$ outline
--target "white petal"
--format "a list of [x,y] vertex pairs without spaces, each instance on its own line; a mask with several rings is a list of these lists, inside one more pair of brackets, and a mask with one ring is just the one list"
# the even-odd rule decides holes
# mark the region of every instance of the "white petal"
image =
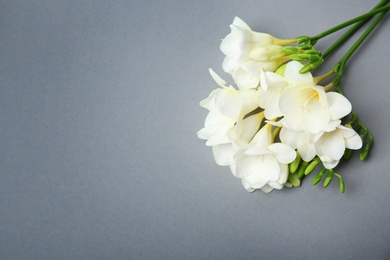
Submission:
[[270,186],[272,188],[280,190],[281,189],[285,186],[281,184],[280,183],[275,181],[270,181],[272,182],[268,182],[268,184],[264,186]]
[[232,75],[235,68],[239,66],[240,63],[237,60],[230,57],[226,56],[223,61],[222,66],[223,70],[227,73],[231,74]]
[[324,129],[329,123],[331,118],[331,116],[327,107],[322,107],[321,105],[318,101],[314,99],[307,103],[307,105],[306,105],[303,113],[304,117],[304,122],[303,120],[305,132],[306,131],[313,134],[314,134],[318,133]]
[[303,145],[298,147],[298,151],[303,161],[309,162],[316,156],[316,152],[314,144],[307,143]]
[[282,51],[282,46],[280,45],[267,45],[265,46],[259,46],[254,48],[249,54],[250,58],[251,58],[258,61],[266,61],[275,60],[279,57],[281,57],[284,55]]
[[333,160],[326,157],[320,157],[321,160],[324,167],[328,169],[332,169],[336,167],[338,165],[339,161],[340,160]]
[[277,118],[283,116],[283,114],[280,110],[279,105],[278,106],[280,96],[276,94],[269,96],[269,102],[265,108],[265,116],[268,120],[272,120]]
[[215,101],[215,96],[218,90],[219,89],[216,89],[214,90],[210,93],[208,97],[201,101],[200,101],[199,105],[204,108],[210,110],[211,110],[214,105]]
[[279,164],[280,168],[280,173],[279,177],[278,182],[279,183],[283,185],[285,184],[288,178],[289,172],[288,165],[286,164]]
[[307,136],[303,131],[294,131],[289,129],[285,127],[283,127],[279,135],[280,138],[282,142],[290,146],[295,149],[297,149],[299,153],[304,161],[310,161],[315,157],[316,153],[314,145],[308,141]]
[[341,120],[331,120],[329,124],[323,129],[326,132],[330,132],[335,130],[337,126],[339,126],[341,124]]
[[214,130],[209,127],[205,127],[203,128],[197,132],[197,134],[198,138],[206,140],[208,139],[215,134],[216,134]]
[[274,153],[275,157],[278,161],[279,162],[283,164],[288,164],[295,160],[296,154],[295,150],[293,149],[289,146],[285,144],[279,143],[276,143],[272,144],[267,147],[268,149],[269,150]]
[[226,134],[217,134],[212,136],[205,142],[206,146],[213,146],[223,144],[231,143],[231,141]]
[[362,141],[361,137],[357,134],[352,137],[345,140],[345,142],[346,148],[356,150],[360,149],[362,146]]
[[246,182],[248,182],[252,187],[257,189],[262,187],[269,181],[277,181],[279,177],[280,168],[275,158],[271,155],[257,156],[252,156],[244,155],[236,161],[236,176],[240,178],[240,177],[245,178]]
[[261,81],[261,87],[266,91],[267,91],[269,85],[273,90],[277,89],[281,89],[282,90],[286,87],[288,86],[288,81],[282,76],[278,74],[271,72],[266,72],[262,74]]
[[338,93],[334,92],[329,92],[327,93],[326,93],[330,111],[333,120],[340,119],[344,117],[350,113],[352,109],[352,106],[349,100],[342,95]]
[[253,174],[243,177],[242,179],[246,182],[253,188],[258,189],[264,186],[269,180],[267,175],[263,174]]
[[250,142],[259,129],[261,123],[263,119],[263,113],[258,113],[247,117],[248,118],[238,120],[236,125],[230,130],[234,130],[233,131],[228,133],[229,138],[237,142],[241,142],[247,144]]
[[255,142],[261,143],[264,146],[268,145],[272,143],[272,127],[269,125],[264,125],[255,136],[253,140]]
[[220,46],[220,50],[227,56],[235,59],[239,59],[243,54],[245,50],[247,42],[248,42],[248,32],[236,26],[232,25],[230,27],[231,29],[231,33],[226,36],[222,41]]
[[265,117],[270,120],[283,115],[284,114],[280,111],[279,104],[279,100],[282,93],[284,89],[288,87],[288,83],[285,78],[275,73],[267,72],[266,73],[262,72],[261,77],[261,81],[260,83],[261,87],[258,91],[258,101],[259,105],[265,109]]
[[281,111],[284,115],[284,120],[290,129],[297,131],[299,131],[303,128],[300,116],[303,112],[303,105],[305,101],[304,97],[302,96],[301,91],[297,88],[287,88],[282,94],[279,101],[279,107]]
[[287,65],[285,70],[284,75],[287,80],[292,83],[296,83],[297,82],[301,84],[314,85],[312,74],[309,72],[301,74],[299,71],[303,66],[304,65],[297,61],[290,61]]
[[[251,175],[258,175],[258,173],[261,169],[262,163],[262,159],[257,156],[241,155],[235,162],[235,173],[236,177],[241,178]],[[268,180],[264,180],[265,182]]]
[[205,125],[206,127],[215,126],[221,128],[225,128],[225,129],[229,128],[235,124],[236,120],[232,118],[227,117],[217,111],[212,111],[207,114],[205,121]]
[[262,166],[263,171],[264,169],[264,174],[268,175],[269,181],[277,181],[279,178],[280,172],[280,168],[279,164],[276,159],[273,155],[266,155],[262,156],[263,157]]
[[222,114],[228,117],[233,119],[237,119],[239,115],[242,104],[242,100],[240,98],[240,93],[236,90],[232,88],[228,89],[218,89],[221,90],[217,92],[215,96],[215,104],[214,109],[218,111]]
[[353,129],[342,126],[337,127],[339,128],[339,129],[342,133],[345,140],[345,144],[346,148],[350,149],[357,150],[361,148],[363,144],[360,135],[356,133]]
[[255,42],[257,46],[263,46],[272,45],[274,42],[275,38],[272,36],[268,34],[259,32],[252,32],[251,34],[252,38],[251,40]]
[[235,69],[232,75],[234,79],[235,82],[240,89],[246,89],[257,88],[258,85],[260,80],[260,69],[262,68],[254,69],[253,68],[253,67],[241,65],[241,66]]
[[[319,140],[315,144],[316,152],[317,150],[317,155],[321,158],[329,158],[333,160],[339,160],[343,155],[345,151],[345,142],[343,137],[340,131],[336,130],[332,132],[330,132],[324,133]],[[330,159],[326,159],[327,162]]]
[[282,127],[281,132],[280,130],[279,136],[282,142],[288,145],[294,149],[296,149],[298,145],[298,142],[301,138],[304,133],[299,131],[294,131],[286,127]]
[[227,166],[231,163],[232,157],[237,150],[232,144],[220,144],[222,145],[217,145],[212,147],[214,158],[217,164],[221,166]]
[[222,87],[225,87],[227,82],[224,80],[210,68],[209,67],[209,72],[212,77],[217,84]]
[[236,26],[240,27],[244,29],[252,31],[251,30],[251,29],[243,20],[238,17],[235,17],[232,24]]
[[266,184],[266,186],[265,184],[262,188],[261,186],[261,190],[265,193],[270,193],[274,188]]
[[280,109],[284,115],[284,123],[291,129],[297,131],[304,130],[307,132],[315,134],[319,132],[329,124],[330,120],[330,113],[327,105],[325,92],[321,89],[315,87],[305,86],[305,85],[288,88],[283,92],[280,98],[279,105]]
[[245,189],[249,192],[252,192],[256,190],[247,182],[246,182],[244,178],[243,177],[242,182],[242,184]]
[[[259,107],[264,108],[266,107],[268,100],[268,93],[265,91],[264,91],[262,87],[259,87],[257,91],[258,91],[257,94],[257,100]],[[261,82],[260,84],[262,84]]]

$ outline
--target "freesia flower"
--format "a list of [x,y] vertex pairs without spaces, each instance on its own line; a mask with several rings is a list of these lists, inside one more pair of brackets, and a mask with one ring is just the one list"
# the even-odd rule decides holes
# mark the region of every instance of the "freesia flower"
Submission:
[[287,88],[302,84],[309,86],[315,86],[314,81],[311,73],[306,73],[302,74],[298,71],[304,66],[300,63],[295,61],[291,61],[286,64],[284,70],[283,75],[281,75],[277,72],[267,72],[261,71],[261,79],[260,86],[258,89],[257,99],[260,107],[265,108],[265,117],[270,120],[274,119],[274,118],[283,116],[283,114],[279,107],[279,103],[281,95]]
[[344,153],[346,148],[354,150],[359,150],[362,146],[362,140],[360,137],[353,129],[340,125],[333,131],[324,133],[315,144],[316,151],[324,166],[329,169],[336,167]]
[[308,133],[315,134],[325,131],[330,127],[334,127],[334,120],[338,125],[341,121],[339,120],[351,112],[352,107],[349,101],[341,94],[333,92],[326,93],[322,86],[309,86],[301,84],[301,85],[286,89],[280,97],[279,106],[284,116],[283,123],[289,128],[296,131],[304,131]]
[[283,116],[283,124],[290,129],[296,131],[304,131],[311,134],[317,134],[330,129],[328,127],[334,127],[340,123],[340,119],[350,113],[352,108],[351,104],[343,95],[333,92],[326,92],[322,86],[315,85],[313,78],[310,72],[300,74],[299,71],[303,66],[300,62],[292,61],[287,64],[284,72],[284,76],[271,72],[262,73],[261,86],[258,90],[258,100],[259,106],[265,109],[265,116],[268,120]]
[[231,170],[235,176],[242,179],[243,186],[247,191],[251,192],[256,189],[260,189],[267,193],[275,189],[282,189],[288,178],[288,163],[290,163],[296,158],[296,152],[288,145],[281,143],[273,143],[272,132],[271,133],[272,125],[267,124],[256,134],[247,149],[241,151],[235,154],[231,166]]
[[346,148],[353,150],[359,150],[362,146],[362,141],[359,135],[353,129],[340,125],[339,125],[331,131],[322,133],[317,135],[307,134],[302,131],[296,131],[283,127],[279,135],[282,142],[290,146],[298,151],[304,161],[309,162],[317,155],[320,159],[325,167],[329,169],[336,167],[344,153]]
[[301,131],[296,131],[289,129],[286,127],[282,127],[282,128],[279,135],[280,140],[284,143],[292,147],[292,148],[297,150],[303,160],[307,162],[310,162],[316,155],[315,145],[314,144],[315,138],[316,137],[311,134],[306,134],[305,132]]
[[260,70],[273,71],[286,61],[285,56],[279,43],[284,42],[266,33],[255,32],[243,21],[236,16],[232,24],[230,25],[231,31],[222,41],[220,48],[221,50],[226,56],[222,64],[224,71],[232,75],[238,87],[241,89],[257,88],[260,80]]
[[[226,87],[226,82],[221,79],[221,78],[211,70],[209,71],[215,80],[221,87],[211,92],[208,98],[200,102],[200,106],[209,110],[209,113],[206,118],[205,123],[205,127],[200,130],[197,134],[199,138],[207,140],[206,143],[207,146],[213,146],[214,156],[218,165],[229,165],[229,156],[236,151],[237,147],[231,143],[233,139],[237,143],[245,143],[245,139],[252,138],[258,129],[261,122],[259,118],[258,126],[253,129],[247,126],[250,124],[254,124],[251,119],[244,119],[245,115],[259,107],[258,106],[256,100],[256,90],[235,90],[232,86]],[[251,137],[250,136],[252,131],[253,132]]]
[[287,63],[283,76],[273,72],[262,72],[261,77],[261,86],[258,90],[257,99],[260,107],[265,108],[265,117],[270,120],[279,117],[283,116],[283,124],[288,128],[295,131],[303,131],[309,134],[316,134],[333,129],[341,122],[340,119],[350,113],[352,108],[351,104],[343,95],[333,92],[325,92],[324,88],[315,84],[312,74],[309,72],[301,74],[298,72],[304,65],[296,61],[291,61]]
[[215,160],[217,164],[223,166],[227,166],[232,164],[234,159],[233,156],[238,152],[246,148],[258,130],[263,119],[263,113],[258,113],[244,118],[240,117],[235,125],[228,130],[227,137],[230,139],[229,143],[219,144],[212,147]]

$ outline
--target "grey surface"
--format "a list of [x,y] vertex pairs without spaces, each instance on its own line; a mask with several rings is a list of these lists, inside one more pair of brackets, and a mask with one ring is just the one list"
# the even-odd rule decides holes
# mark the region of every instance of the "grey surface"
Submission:
[[[339,194],[336,182],[325,190],[320,186],[312,187],[310,176],[299,189],[286,189],[265,194],[260,191],[248,194],[227,167],[219,167],[213,161],[211,149],[195,136],[202,126],[207,112],[197,104],[217,86],[208,74],[209,66],[228,80],[221,68],[223,56],[219,49],[220,40],[229,32],[229,25],[237,14],[255,30],[267,32],[281,38],[316,34],[330,27],[364,12],[375,5],[376,1],[355,0],[239,1],[10,1],[0,1],[0,259],[306,259],[390,259],[390,189],[389,154],[390,140],[388,64],[390,31],[388,17],[350,61],[343,83],[345,92],[363,121],[370,127],[377,141],[368,162],[360,162],[356,157],[348,163],[341,164],[337,171],[345,177],[346,194]],[[328,60],[325,70],[329,69],[341,55],[342,50]],[[317,44],[323,49],[336,38],[332,36]]]

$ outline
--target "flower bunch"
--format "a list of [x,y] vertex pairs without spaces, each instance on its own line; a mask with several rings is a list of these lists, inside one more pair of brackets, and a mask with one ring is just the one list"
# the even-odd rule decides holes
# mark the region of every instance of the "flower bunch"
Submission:
[[[388,1],[381,1],[374,9],[367,13],[328,30],[314,37],[305,36],[284,40],[265,33],[255,32],[242,20],[236,17],[230,27],[231,31],[221,42],[220,48],[225,57],[222,66],[223,70],[232,76],[237,88],[229,85],[210,68],[210,74],[219,87],[211,92],[207,98],[200,102],[200,106],[209,111],[204,126],[198,133],[199,138],[207,140],[206,145],[211,146],[217,165],[229,166],[234,176],[240,178],[245,189],[250,192],[259,189],[267,193],[275,189],[281,189],[285,186],[292,187],[299,187],[303,178],[319,167],[320,169],[313,180],[314,186],[325,176],[324,184],[326,188],[334,177],[338,178],[341,193],[345,189],[342,176],[333,171],[342,158],[349,158],[352,151],[362,149],[360,158],[365,160],[373,144],[373,137],[352,109],[352,105],[341,91],[340,84],[347,60],[383,17],[389,9]],[[378,16],[352,47],[328,73],[315,77],[310,71],[321,65],[327,56],[342,44],[364,24],[376,15]],[[318,40],[345,27],[354,25],[323,54],[313,47]],[[324,85],[320,82],[330,79],[330,83]]]

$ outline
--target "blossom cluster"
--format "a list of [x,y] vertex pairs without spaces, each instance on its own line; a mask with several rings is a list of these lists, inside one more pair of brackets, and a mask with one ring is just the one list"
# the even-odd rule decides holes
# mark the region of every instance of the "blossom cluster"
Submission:
[[242,20],[236,16],[231,27],[231,32],[222,41],[220,48],[225,56],[222,66],[224,71],[232,76],[237,88],[229,85],[210,68],[210,73],[219,87],[211,92],[207,98],[200,102],[200,106],[209,111],[203,128],[197,133],[199,138],[206,140],[206,145],[211,146],[216,163],[222,166],[229,166],[234,176],[240,178],[245,189],[250,192],[259,189],[267,193],[275,189],[281,189],[285,186],[291,186],[289,165],[298,159],[306,163],[321,162],[324,168],[329,169],[336,167],[347,149],[356,150],[362,148],[362,138],[349,124],[343,124],[343,119],[351,113],[352,106],[346,97],[319,84],[319,80],[309,72],[301,73],[304,64],[291,58],[283,48],[292,41],[278,39],[268,34],[255,32]]

